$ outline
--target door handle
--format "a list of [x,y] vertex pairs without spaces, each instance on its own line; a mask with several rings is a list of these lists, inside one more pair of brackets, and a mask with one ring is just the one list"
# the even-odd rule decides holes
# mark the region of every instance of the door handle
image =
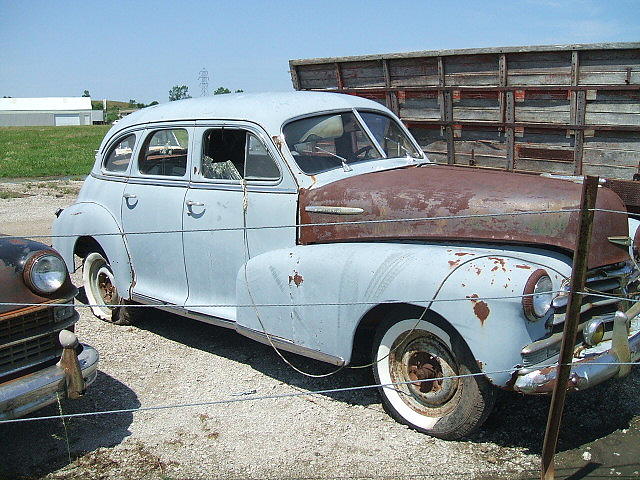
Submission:
[[136,199],[137,197],[137,195],[129,193],[124,193],[123,196],[123,198],[128,199]]
[[187,200],[186,203],[186,204],[188,207],[199,206],[204,206],[205,204],[201,202],[196,202],[191,200]]

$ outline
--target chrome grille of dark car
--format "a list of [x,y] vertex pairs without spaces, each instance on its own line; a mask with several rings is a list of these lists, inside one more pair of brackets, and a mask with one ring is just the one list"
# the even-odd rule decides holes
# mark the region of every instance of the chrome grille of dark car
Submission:
[[[596,317],[607,317],[614,313],[619,307],[621,300],[600,297],[594,294],[617,296],[626,296],[628,290],[627,285],[635,271],[630,266],[623,264],[617,264],[589,271],[585,285],[585,291],[593,294],[583,296],[580,321],[581,325],[590,319]],[[551,329],[546,344],[542,345],[544,339],[536,342],[538,348],[532,349],[530,353],[522,353],[523,363],[525,367],[543,362],[559,353],[566,312],[566,303],[568,296],[555,307],[555,313],[550,321],[552,322]],[[577,345],[583,342],[580,332],[577,337]]]
[[[58,340],[58,332],[73,323],[73,319],[68,315],[73,313],[66,307],[49,307],[11,317],[0,319],[0,382],[3,376],[11,374],[16,371],[54,359],[60,356],[62,350]],[[56,319],[54,312],[55,308],[67,308],[64,312],[60,310],[59,315],[66,318]]]
[[0,376],[29,366],[47,361],[60,356],[62,350],[57,338],[57,334],[53,333],[46,336],[40,337],[7,347],[0,350]]

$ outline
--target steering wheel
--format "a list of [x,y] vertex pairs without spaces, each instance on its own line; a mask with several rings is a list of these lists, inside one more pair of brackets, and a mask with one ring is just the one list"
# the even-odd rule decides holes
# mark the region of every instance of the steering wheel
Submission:
[[355,158],[357,158],[364,154],[368,153],[373,147],[371,145],[367,145],[367,146],[362,147],[356,151],[353,154]]

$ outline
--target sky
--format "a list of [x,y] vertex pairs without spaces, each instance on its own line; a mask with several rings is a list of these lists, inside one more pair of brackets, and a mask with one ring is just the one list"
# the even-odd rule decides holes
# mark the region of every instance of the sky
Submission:
[[293,90],[287,62],[292,59],[445,49],[532,45],[640,41],[640,0],[545,0],[429,1],[375,0],[189,1],[140,0],[136,1],[0,1],[0,96],[24,97],[79,96],[88,89],[93,99],[152,101],[166,102],[172,85],[188,85],[191,96],[200,96],[199,72],[204,68],[209,72],[209,93],[220,86],[252,92]]

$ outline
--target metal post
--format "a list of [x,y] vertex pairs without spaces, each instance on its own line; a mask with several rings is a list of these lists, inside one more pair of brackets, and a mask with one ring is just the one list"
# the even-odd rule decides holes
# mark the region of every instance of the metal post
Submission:
[[542,454],[542,463],[541,480],[551,480],[555,479],[554,459],[561,420],[571,368],[579,321],[582,297],[588,265],[588,257],[596,198],[599,181],[599,177],[587,176],[583,183],[579,222],[573,261],[570,291],[556,376],[557,381],[553,391],[546,428]]

